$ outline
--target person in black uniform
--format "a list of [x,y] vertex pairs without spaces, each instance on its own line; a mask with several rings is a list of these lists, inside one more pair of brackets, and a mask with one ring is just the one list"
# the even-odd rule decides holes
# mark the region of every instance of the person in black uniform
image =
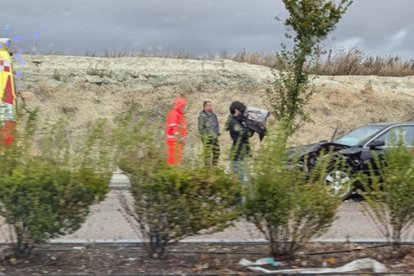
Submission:
[[245,182],[248,180],[248,169],[246,160],[250,155],[250,150],[249,138],[253,136],[254,132],[248,128],[244,114],[246,110],[246,105],[239,101],[235,101],[231,103],[229,108],[230,114],[225,126],[225,130],[228,131],[233,142],[231,149],[231,154],[230,158],[232,162],[232,168],[233,172],[239,176],[240,181]]

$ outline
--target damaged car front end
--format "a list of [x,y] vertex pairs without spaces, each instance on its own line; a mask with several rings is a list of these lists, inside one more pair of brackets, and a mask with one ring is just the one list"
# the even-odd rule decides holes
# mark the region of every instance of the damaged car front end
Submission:
[[313,144],[294,147],[288,149],[289,158],[289,162],[309,174],[312,172],[321,161],[325,162],[323,181],[325,188],[330,195],[341,198],[347,198],[355,191],[362,188],[356,177],[359,173],[368,174],[373,170],[375,172],[381,169],[375,160],[382,160],[388,149],[395,147],[396,141],[401,141],[409,149],[413,149],[414,139],[414,122],[392,123],[394,122],[385,122],[364,125],[345,134],[336,139],[333,137],[330,142],[325,140]]

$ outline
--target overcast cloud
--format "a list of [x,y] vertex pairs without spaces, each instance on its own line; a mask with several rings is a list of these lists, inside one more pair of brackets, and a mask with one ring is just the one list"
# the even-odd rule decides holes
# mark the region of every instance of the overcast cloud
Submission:
[[[68,1],[54,0],[0,0],[0,36],[12,37],[25,51],[34,51],[39,53],[54,52],[69,54],[81,54],[92,53],[101,54],[107,50],[114,51],[125,50],[132,53],[143,50],[157,52],[188,52],[198,56],[225,51],[233,53],[243,50],[268,53],[280,50],[280,44],[287,41],[284,36],[285,29],[282,23],[275,20],[275,16],[286,17],[286,12],[281,0],[72,0]],[[371,55],[392,56],[397,55],[414,60],[414,22],[413,18],[414,0],[354,0],[354,4],[349,9],[335,30],[324,42],[326,49],[357,48]]]

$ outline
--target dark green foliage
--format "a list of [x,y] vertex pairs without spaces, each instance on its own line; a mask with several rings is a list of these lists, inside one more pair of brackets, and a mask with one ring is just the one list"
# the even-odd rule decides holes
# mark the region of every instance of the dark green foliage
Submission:
[[269,134],[261,148],[254,166],[252,180],[246,196],[245,212],[248,220],[254,223],[270,243],[271,255],[276,256],[291,256],[300,249],[312,238],[325,232],[335,219],[336,210],[341,201],[330,196],[326,192],[322,184],[323,168],[314,168],[313,174],[309,177],[302,171],[287,163],[286,147],[287,132],[283,126],[277,131],[278,135]]
[[387,152],[384,159],[376,158],[375,165],[371,167],[371,172],[369,177],[365,176],[361,176],[361,180],[365,191],[360,192],[366,201],[364,208],[365,214],[370,217],[384,236],[389,240],[393,242],[396,247],[399,247],[404,230],[414,223],[414,162],[414,158],[412,154],[402,143],[398,143],[396,147]]
[[[89,213],[89,206],[103,199],[107,191],[112,169],[109,165],[109,155],[104,155],[102,151],[93,158],[84,155],[87,153],[82,150],[86,144],[92,149],[99,150],[95,139],[92,134],[76,138],[82,147],[62,142],[63,131],[56,131],[56,126],[51,130],[41,133],[36,133],[37,128],[34,118],[29,118],[24,132],[16,132],[16,142],[10,147],[4,149],[1,157],[0,176],[0,214],[12,228],[14,254],[18,257],[28,256],[36,245],[45,242],[49,239],[73,232],[80,228]],[[105,165],[95,160],[98,155],[100,160],[107,158]],[[99,132],[99,125],[90,132],[92,133]],[[92,160],[87,164],[83,163],[84,160]]]
[[205,169],[192,169],[172,167],[162,168],[148,176],[142,182],[142,175],[133,172],[129,173],[132,185],[131,191],[134,198],[134,208],[137,221],[140,226],[141,233],[148,242],[147,247],[150,257],[157,258],[162,258],[166,246],[170,243],[198,233],[203,230],[213,232],[226,228],[238,215],[235,209],[239,199],[239,184],[236,179],[229,176],[221,170],[209,171]]
[[26,164],[15,167],[11,173],[0,177],[0,213],[13,228],[16,239],[15,249],[18,256],[27,256],[35,244],[44,243],[49,239],[73,232],[80,228],[89,212],[90,205],[102,199],[106,193],[105,185],[109,179],[86,169],[81,171],[73,172],[36,158]]
[[282,0],[289,13],[289,17],[285,21],[285,25],[292,28],[295,32],[294,41],[299,45],[295,45],[306,55],[310,54],[314,46],[326,37],[331,32],[335,29],[335,25],[338,23],[342,16],[353,1],[349,0]]
[[[176,167],[167,165],[165,150],[157,128],[148,126],[145,120],[139,120],[134,124],[127,118],[123,121],[122,130],[116,131],[124,135],[117,140],[123,145],[119,147],[119,166],[129,177],[131,181],[131,191],[133,198],[133,206],[129,207],[126,197],[121,200],[127,212],[139,226],[140,233],[146,242],[146,248],[151,258],[162,258],[168,245],[189,236],[202,232],[211,232],[218,231],[226,227],[239,216],[237,205],[240,199],[240,184],[233,175],[229,175],[219,168],[204,168],[201,161],[200,167]],[[133,118],[130,113],[127,117]]]

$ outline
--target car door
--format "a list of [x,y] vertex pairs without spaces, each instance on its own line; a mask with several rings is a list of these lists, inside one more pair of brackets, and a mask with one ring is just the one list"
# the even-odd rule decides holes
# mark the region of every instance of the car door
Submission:
[[367,144],[364,148],[364,154],[362,157],[364,164],[364,170],[367,171],[372,167],[374,170],[378,170],[377,162],[374,162],[376,155],[379,161],[384,159],[384,154],[391,149],[395,148],[401,143],[411,152],[414,154],[414,125],[397,125],[391,127],[384,132],[379,135]]
[[410,152],[413,148],[414,144],[414,125],[398,125],[387,129],[389,130],[379,136],[379,137],[375,139],[378,140],[384,141],[384,146],[382,146],[382,149],[385,150],[391,149],[397,147],[401,142]]

